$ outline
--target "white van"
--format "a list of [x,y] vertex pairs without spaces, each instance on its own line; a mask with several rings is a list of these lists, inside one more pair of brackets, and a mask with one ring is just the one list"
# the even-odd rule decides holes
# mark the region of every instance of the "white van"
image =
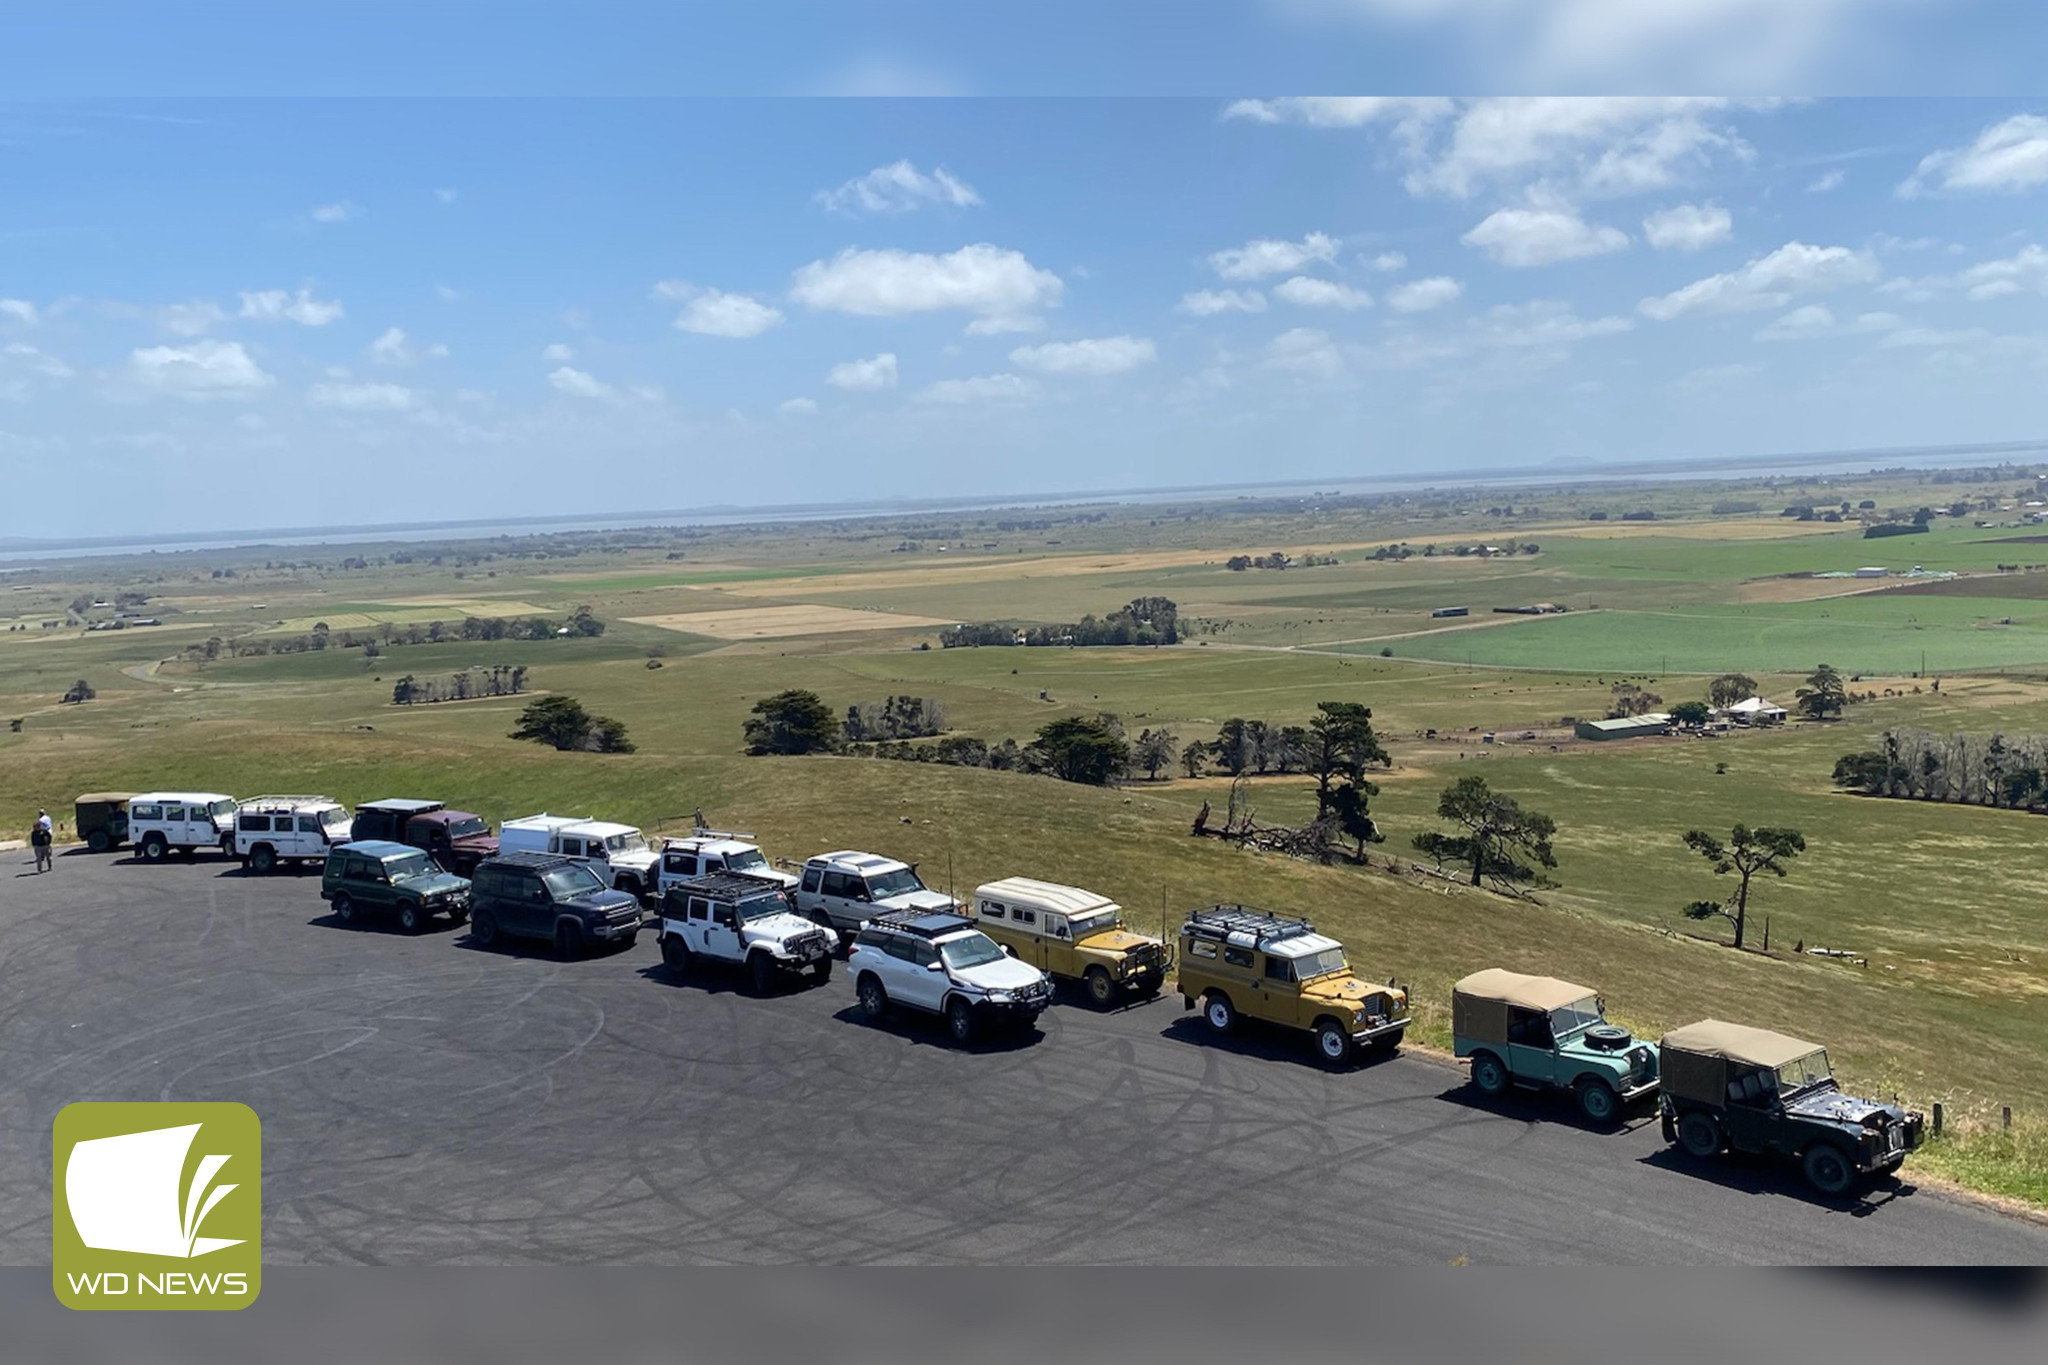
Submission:
[[241,804],[235,818],[234,852],[252,872],[269,874],[282,861],[304,862],[325,860],[331,849],[351,841],[352,821],[348,810],[327,796],[257,796]]
[[611,886],[639,897],[654,891],[659,857],[637,827],[576,817],[561,817],[543,814],[504,822],[499,830],[500,854],[523,851],[561,855],[581,862]]
[[163,861],[173,849],[189,857],[199,847],[217,848],[226,856],[235,856],[234,833],[235,799],[224,794],[197,792],[151,792],[132,797],[129,807],[129,838],[145,861]]

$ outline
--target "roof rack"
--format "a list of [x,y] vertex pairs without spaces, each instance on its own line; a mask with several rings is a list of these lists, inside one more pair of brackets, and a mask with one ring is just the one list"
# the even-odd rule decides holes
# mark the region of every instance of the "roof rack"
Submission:
[[1201,937],[1224,940],[1236,935],[1245,935],[1261,945],[1270,940],[1294,937],[1314,932],[1314,925],[1305,918],[1283,916],[1239,905],[1221,905],[1190,911],[1184,929]]
[[669,881],[667,894],[693,895],[716,900],[749,900],[771,895],[781,898],[785,895],[779,886],[769,881],[728,872],[716,872]]
[[934,938],[941,934],[956,932],[962,928],[972,928],[972,922],[957,912],[913,909],[887,910],[867,920],[869,926],[893,929],[928,938]]
[[699,827],[693,827],[687,835],[664,835],[665,840],[672,842],[679,842],[686,839],[721,839],[739,841],[751,841],[756,837],[752,832],[721,830]]
[[322,794],[267,794],[245,799],[238,804],[243,807],[266,805],[303,805],[319,803],[338,804],[329,796]]

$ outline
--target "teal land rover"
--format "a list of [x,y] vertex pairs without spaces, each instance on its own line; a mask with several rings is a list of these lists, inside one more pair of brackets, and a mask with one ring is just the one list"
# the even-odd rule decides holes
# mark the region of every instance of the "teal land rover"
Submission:
[[444,871],[426,852],[403,844],[378,839],[345,843],[331,850],[325,863],[320,896],[331,904],[335,918],[345,924],[355,924],[364,910],[393,914],[405,932],[416,933],[434,915],[445,915],[457,925],[469,918],[470,882]]
[[1560,980],[1489,968],[1461,979],[1453,988],[1454,1055],[1471,1061],[1471,1085],[1485,1096],[1500,1096],[1514,1086],[1571,1092],[1584,1119],[1602,1127],[1616,1121],[1624,1105],[1658,1089],[1660,1075],[1658,1047],[1606,1022],[1602,1002],[1592,989]]

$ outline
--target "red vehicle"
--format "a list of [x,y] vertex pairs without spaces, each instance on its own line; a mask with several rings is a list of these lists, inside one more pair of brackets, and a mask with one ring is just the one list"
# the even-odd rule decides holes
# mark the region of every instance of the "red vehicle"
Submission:
[[449,809],[442,802],[408,799],[387,799],[360,804],[356,809],[353,837],[360,840],[386,840],[406,844],[427,851],[446,871],[468,878],[480,862],[499,854],[499,841],[481,815]]

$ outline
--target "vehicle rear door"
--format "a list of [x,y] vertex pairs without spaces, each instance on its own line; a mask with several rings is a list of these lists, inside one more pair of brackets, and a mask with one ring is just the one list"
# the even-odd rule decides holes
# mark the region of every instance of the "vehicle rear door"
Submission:
[[858,875],[828,869],[823,872],[821,887],[821,903],[835,926],[851,930],[871,915],[872,908],[865,882]]
[[730,901],[710,900],[704,941],[708,955],[723,961],[738,962],[744,958],[743,945],[736,917],[736,908]]
[[948,983],[944,972],[928,970],[940,960],[936,947],[928,940],[901,933],[889,936],[886,948],[897,971],[898,985],[891,985],[891,996],[926,1010],[937,1011]]
[[501,902],[500,926],[516,935],[551,938],[554,928],[554,906],[552,897],[539,872],[532,869],[520,869],[506,877],[504,884],[506,894]]
[[365,858],[364,863],[364,876],[362,880],[362,894],[358,897],[363,903],[380,908],[390,908],[396,901],[396,892],[388,870],[384,862],[374,858]]
[[323,854],[327,846],[327,839],[318,814],[302,813],[297,816],[294,843],[294,857],[314,857]]

